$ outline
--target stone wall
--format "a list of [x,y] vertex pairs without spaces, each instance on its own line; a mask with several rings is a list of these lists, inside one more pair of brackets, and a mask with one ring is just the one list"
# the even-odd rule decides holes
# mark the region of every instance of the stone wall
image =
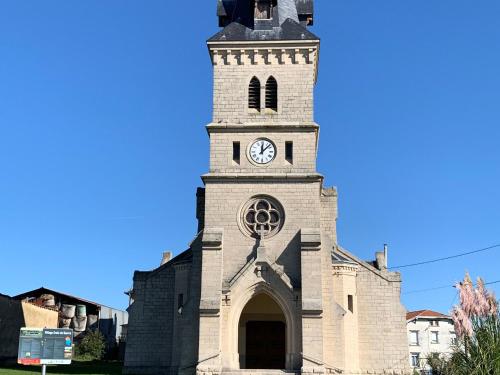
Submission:
[[[314,125],[297,129],[292,127],[270,128],[256,133],[247,127],[220,128],[215,125],[209,125],[211,154],[210,159],[210,172],[217,173],[237,173],[241,174],[250,173],[268,174],[273,173],[316,173],[316,145],[318,128]],[[248,150],[250,146],[256,139],[263,137],[270,139],[276,145],[276,159],[263,168],[256,168],[248,156]],[[285,142],[293,142],[293,164],[285,159]],[[233,161],[233,142],[240,142],[241,151],[239,165]]]
[[205,224],[207,228],[224,225],[224,253],[223,276],[224,280],[230,280],[248,261],[255,251],[256,240],[243,234],[239,225],[242,206],[257,193],[271,196],[280,202],[284,209],[285,215],[285,222],[281,231],[275,236],[266,240],[266,246],[269,251],[269,258],[284,267],[284,271],[291,277],[294,285],[300,286],[300,246],[298,236],[300,229],[306,227],[320,227],[320,204],[319,193],[321,186],[319,181],[308,182],[304,181],[290,182],[285,180],[273,182],[245,182],[229,181],[222,183],[206,183],[206,195]]
[[406,328],[406,311],[400,300],[401,279],[399,274],[385,271],[379,271],[366,264],[362,264],[357,276],[357,295],[359,315],[359,340],[360,368],[366,371],[381,371],[387,369],[398,371],[409,371]]
[[172,348],[174,337],[174,321],[173,314],[175,283],[175,271],[168,263],[153,272],[136,272],[134,276],[133,296],[134,302],[129,308],[129,324],[125,360],[125,372],[131,374],[148,373],[170,373],[172,361]]
[[[306,123],[313,121],[313,91],[316,78],[316,43],[311,43],[313,49],[300,46],[290,46],[281,60],[282,46],[277,49],[272,49],[272,45],[258,51],[256,59],[248,58],[257,50],[254,46],[251,51],[244,51],[240,54],[242,49],[234,45],[234,49],[225,47],[221,51],[211,46],[212,59],[214,63],[213,123],[266,123],[283,122]],[[248,109],[248,89],[250,81],[254,76],[258,78],[262,88],[261,101],[265,102],[265,85],[269,77],[273,76],[278,83],[278,111],[270,115],[265,110],[258,113]],[[238,60],[238,55],[243,57]]]

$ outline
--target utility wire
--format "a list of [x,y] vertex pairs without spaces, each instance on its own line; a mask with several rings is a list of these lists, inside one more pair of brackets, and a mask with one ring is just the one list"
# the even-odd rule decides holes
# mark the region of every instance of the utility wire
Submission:
[[500,244],[496,244],[498,245],[495,245],[480,249],[471,251],[442,258],[441,258],[425,261],[409,264],[392,267],[387,268],[389,269],[398,269],[411,267],[423,265],[442,261],[448,260],[465,256],[482,252],[496,248],[500,248]]
[[438,287],[424,289],[416,290],[405,292],[403,293],[404,295],[421,293],[431,291],[445,289],[447,289],[454,286],[447,285],[446,286],[442,286]]
[[[423,289],[419,290],[415,290],[407,292],[404,292],[403,295],[413,294],[422,293],[430,291],[440,290],[443,289],[453,288],[456,286],[454,285],[445,285],[447,286],[442,286],[431,288]],[[485,286],[487,285],[491,285],[500,283],[500,280],[496,280],[498,281],[489,282],[484,284]]]
[[490,285],[500,283],[500,280],[497,281],[491,282],[490,282],[483,284],[486,285]]

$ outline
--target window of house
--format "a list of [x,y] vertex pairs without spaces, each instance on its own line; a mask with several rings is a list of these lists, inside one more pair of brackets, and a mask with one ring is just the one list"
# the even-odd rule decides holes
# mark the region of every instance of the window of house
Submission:
[[414,367],[419,367],[420,365],[420,354],[418,353],[411,353],[411,366]]
[[285,158],[288,163],[293,164],[293,143],[294,142],[288,141],[286,142],[285,143]]
[[431,344],[438,344],[439,342],[439,332],[435,331],[432,331],[431,334]]
[[410,331],[410,345],[417,346],[419,345],[419,331]]
[[267,109],[277,112],[278,108],[278,86],[277,82],[275,78],[271,76],[267,81],[266,86],[266,96],[265,100],[266,108]]
[[352,314],[354,311],[354,306],[353,295],[348,295],[348,309]]
[[437,327],[439,326],[439,321],[435,320],[431,321],[430,322],[430,326]]
[[457,340],[456,333],[454,332],[450,332],[450,344],[453,345],[457,345]]
[[249,89],[249,91],[248,106],[250,110],[260,111],[261,105],[261,85],[259,80],[255,77],[253,77],[250,82]]
[[233,162],[237,163],[235,164],[240,164],[240,157],[241,153],[240,146],[240,142],[233,142]]

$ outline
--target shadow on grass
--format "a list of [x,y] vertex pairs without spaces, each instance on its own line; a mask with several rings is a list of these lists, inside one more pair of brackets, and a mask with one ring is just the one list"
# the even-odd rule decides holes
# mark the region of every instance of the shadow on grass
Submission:
[[[70,375],[74,374],[83,375],[121,375],[123,364],[120,362],[92,361],[73,361],[71,365],[61,365],[47,366],[47,375],[54,374],[59,374]],[[41,373],[41,366],[28,366],[14,365],[6,368],[0,369],[0,374],[4,374],[4,370],[10,369],[12,370],[16,370],[16,373],[22,372],[33,373]]]

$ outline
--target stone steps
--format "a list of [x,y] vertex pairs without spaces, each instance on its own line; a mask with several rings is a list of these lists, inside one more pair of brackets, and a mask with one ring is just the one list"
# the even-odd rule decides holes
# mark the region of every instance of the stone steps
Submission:
[[262,369],[242,369],[238,370],[224,370],[221,375],[299,375],[302,373],[295,371],[278,370]]

